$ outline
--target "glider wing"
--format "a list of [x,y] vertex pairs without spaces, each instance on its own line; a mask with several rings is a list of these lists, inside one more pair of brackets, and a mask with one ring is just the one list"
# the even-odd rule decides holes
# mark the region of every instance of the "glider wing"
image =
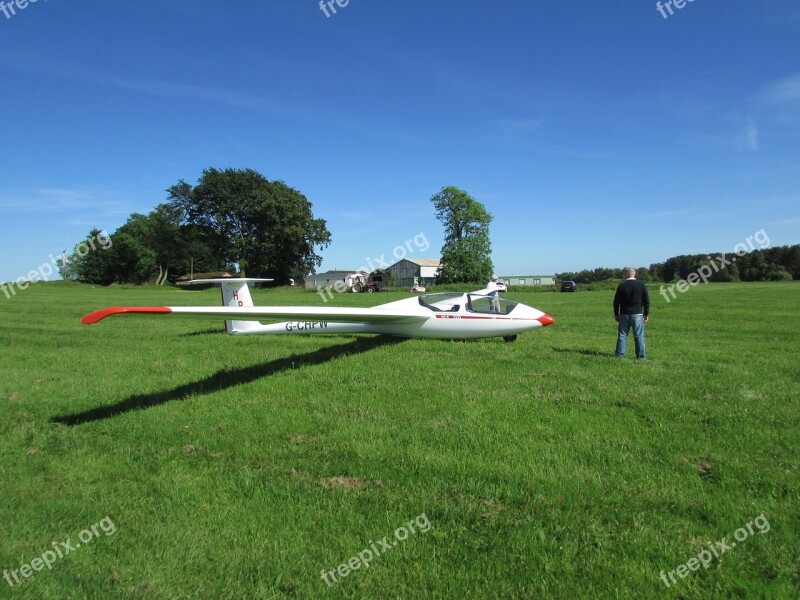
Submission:
[[118,315],[169,315],[191,317],[213,317],[243,321],[274,320],[320,321],[346,323],[404,324],[423,322],[430,317],[422,315],[411,315],[407,313],[373,308],[319,307],[285,306],[229,307],[224,306],[204,307],[110,307],[85,315],[81,320],[83,324],[94,324],[107,317]]

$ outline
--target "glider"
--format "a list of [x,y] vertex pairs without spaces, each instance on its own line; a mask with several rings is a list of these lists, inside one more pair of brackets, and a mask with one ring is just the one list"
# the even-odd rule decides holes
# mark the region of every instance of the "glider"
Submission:
[[[451,292],[426,294],[367,308],[296,306],[254,306],[247,283],[272,280],[245,278],[197,279],[190,283],[220,283],[222,293],[222,306],[134,307],[109,307],[82,317],[82,324],[94,324],[110,316],[127,315],[155,315],[183,317],[216,317],[225,319],[225,332],[234,335],[283,334],[356,333],[385,334],[402,337],[448,339],[467,339],[501,337],[512,342],[518,334],[554,324],[554,319],[546,313],[525,304],[489,297],[490,289],[467,293]],[[288,320],[265,325],[260,321]]]

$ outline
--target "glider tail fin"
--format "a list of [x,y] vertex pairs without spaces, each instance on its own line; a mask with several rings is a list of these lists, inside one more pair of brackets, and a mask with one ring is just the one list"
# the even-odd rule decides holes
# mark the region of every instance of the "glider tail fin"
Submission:
[[[254,306],[247,281],[242,279],[235,281],[221,281],[222,305],[228,307],[250,307]],[[250,329],[255,329],[260,327],[259,321],[245,321],[225,320],[225,331],[230,334],[234,334],[241,333]]]
[[[221,288],[222,300],[222,305],[228,307],[254,307],[248,284],[250,282],[265,282],[274,281],[271,279],[249,278],[218,278],[216,279],[201,279],[188,282],[186,284],[211,283],[219,283]],[[262,327],[259,321],[255,321],[225,320],[225,331],[229,334],[242,334]]]

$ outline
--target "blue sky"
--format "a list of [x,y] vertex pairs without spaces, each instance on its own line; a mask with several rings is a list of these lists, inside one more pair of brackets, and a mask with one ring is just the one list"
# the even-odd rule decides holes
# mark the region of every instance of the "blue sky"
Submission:
[[482,202],[495,217],[491,229],[495,269],[502,274],[541,274],[601,266],[645,265],[682,253],[728,250],[763,228],[774,245],[800,243],[800,4],[795,0],[695,0],[665,19],[651,0],[433,2],[354,0],[327,18],[316,0],[248,1],[173,0],[99,1],[39,0],[8,18],[0,11],[0,280],[15,280],[80,240],[93,227],[114,231],[132,212],[147,212],[166,199],[165,189],[181,179],[194,183],[206,167],[256,169],[270,179],[281,179],[306,195],[333,235],[321,270],[360,267],[422,233],[432,248],[415,256],[437,258],[443,235],[429,198],[444,186],[457,185]]

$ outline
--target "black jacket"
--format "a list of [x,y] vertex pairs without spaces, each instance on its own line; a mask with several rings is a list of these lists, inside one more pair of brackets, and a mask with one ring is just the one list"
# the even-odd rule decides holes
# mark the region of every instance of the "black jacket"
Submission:
[[629,279],[620,283],[616,291],[613,304],[615,317],[621,314],[629,315],[642,314],[645,316],[649,316],[650,302],[648,291],[644,283],[634,279]]

